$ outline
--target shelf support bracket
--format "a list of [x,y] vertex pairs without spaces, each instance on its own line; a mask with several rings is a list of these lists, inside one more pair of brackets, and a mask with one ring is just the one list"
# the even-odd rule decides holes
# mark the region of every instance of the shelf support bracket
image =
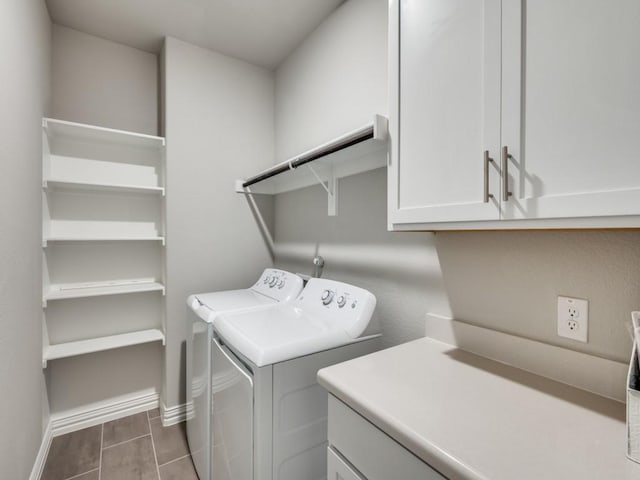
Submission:
[[307,165],[308,168],[321,186],[322,186],[327,193],[328,197],[328,216],[336,216],[337,214],[338,179],[332,168],[331,174],[327,182],[323,181],[311,165]]
[[43,369],[47,367],[47,352],[49,345],[49,339],[47,325],[45,317],[43,311],[42,316],[42,367]]

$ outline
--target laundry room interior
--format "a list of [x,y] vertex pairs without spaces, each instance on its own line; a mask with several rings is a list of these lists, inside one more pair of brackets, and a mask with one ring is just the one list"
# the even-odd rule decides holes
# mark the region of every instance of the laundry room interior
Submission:
[[[640,54],[640,4],[631,0],[489,0],[482,2],[439,0],[282,0],[278,1],[8,0],[0,6],[1,105],[0,224],[0,477],[9,480],[127,479],[308,480],[579,478],[640,478],[640,378],[634,340],[640,333],[640,269]],[[281,305],[256,307],[256,313],[281,308],[333,327],[334,317],[363,324],[349,339],[330,338],[294,353],[253,358],[222,332],[240,312],[213,313],[205,356],[194,360],[195,319],[208,304],[199,294],[251,289]],[[314,367],[296,419],[320,412],[308,422],[319,429],[313,462],[301,455],[288,463],[278,442],[277,365],[351,346],[360,352]],[[202,420],[195,399],[197,363],[203,361],[206,393],[216,395],[209,350],[218,337],[223,358],[236,368],[230,389],[248,375],[250,413],[229,428],[230,441],[244,427],[251,429],[236,460],[228,443],[224,470],[217,467],[215,419]],[[261,382],[273,383],[273,419],[257,408]],[[150,446],[108,461],[105,451],[148,438]],[[182,435],[178,453],[162,462],[162,435]],[[198,464],[188,421],[202,429],[205,468]],[[89,458],[81,465],[57,464],[52,455]],[[142,430],[116,423],[138,415]],[[281,336],[269,331],[274,343],[296,333],[291,325]],[[203,411],[216,411],[208,396]]]

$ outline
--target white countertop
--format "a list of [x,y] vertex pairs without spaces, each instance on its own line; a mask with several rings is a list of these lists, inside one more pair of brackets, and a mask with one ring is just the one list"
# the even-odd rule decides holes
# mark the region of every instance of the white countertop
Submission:
[[428,338],[424,338],[320,370],[317,376],[321,385],[445,476],[454,479],[524,480],[529,479],[640,479],[640,465],[626,458],[625,405],[621,403],[481,357]]

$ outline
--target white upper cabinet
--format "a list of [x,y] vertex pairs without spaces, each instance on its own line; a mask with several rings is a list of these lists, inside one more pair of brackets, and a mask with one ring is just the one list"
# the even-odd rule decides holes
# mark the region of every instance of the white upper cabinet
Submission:
[[640,2],[636,0],[503,0],[503,91],[502,144],[508,147],[513,156],[509,163],[510,183],[514,195],[503,207],[503,219],[533,219],[631,215],[640,213]]
[[[399,14],[399,41],[402,47],[395,61],[399,63],[399,133],[396,137],[400,154],[400,164],[394,163],[392,188],[395,206],[391,211],[391,221],[397,223],[466,221],[471,220],[498,220],[499,204],[491,198],[485,202],[485,149],[493,156],[499,147],[500,91],[500,0],[419,0],[403,1]],[[488,191],[496,191],[499,181],[498,171],[490,163],[486,167]],[[398,120],[396,116],[395,128],[398,133]]]
[[389,166],[389,223],[391,229],[433,229],[640,227],[640,53],[640,2],[633,0],[392,0],[390,6],[391,156]]

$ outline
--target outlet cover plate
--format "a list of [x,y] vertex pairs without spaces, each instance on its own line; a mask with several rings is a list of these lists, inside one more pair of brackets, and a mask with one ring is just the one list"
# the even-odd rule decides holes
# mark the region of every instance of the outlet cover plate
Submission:
[[584,299],[579,299],[570,297],[558,296],[557,309],[557,332],[558,336],[567,338],[586,343],[588,342],[588,300]]

